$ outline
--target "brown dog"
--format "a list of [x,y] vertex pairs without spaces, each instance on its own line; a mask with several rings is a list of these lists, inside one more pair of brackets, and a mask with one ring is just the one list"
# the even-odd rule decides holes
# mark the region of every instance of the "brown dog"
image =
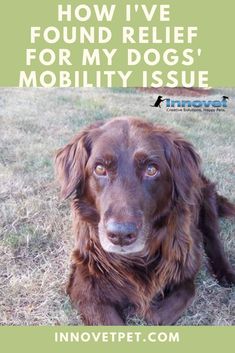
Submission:
[[192,301],[194,294],[194,280],[200,266],[201,245],[204,244],[212,269],[219,282],[231,284],[235,282],[235,275],[226,258],[219,238],[218,217],[235,216],[235,206],[226,199],[216,193],[214,185],[201,174],[200,159],[193,146],[174,131],[134,118],[122,117],[91,126],[81,132],[67,145],[57,152],[56,163],[63,199],[73,195],[72,205],[76,240],[68,292],[75,306],[79,309],[85,323],[89,325],[124,325],[123,309],[130,306],[150,324],[172,324],[177,320],[185,309]]

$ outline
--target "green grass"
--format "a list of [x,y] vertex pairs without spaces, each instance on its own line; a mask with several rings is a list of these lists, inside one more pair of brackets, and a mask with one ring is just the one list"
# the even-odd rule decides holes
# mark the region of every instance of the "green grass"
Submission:
[[[68,141],[82,127],[97,120],[106,120],[113,116],[128,115],[139,116],[177,129],[193,142],[203,159],[203,168],[206,175],[216,182],[219,192],[233,200],[235,199],[234,189],[235,179],[234,167],[235,157],[234,141],[235,131],[235,90],[215,90],[211,99],[226,95],[230,96],[229,107],[225,113],[189,113],[167,112],[164,108],[158,109],[150,107],[158,94],[143,92],[136,89],[117,89],[0,89],[0,105],[0,203],[1,207],[0,228],[0,323],[6,325],[64,325],[81,324],[79,314],[73,310],[65,293],[65,286],[69,271],[69,260],[73,242],[69,202],[60,202],[58,195],[58,188],[54,181],[53,157],[56,150]],[[197,279],[197,294],[194,302],[177,324],[182,325],[235,325],[235,293],[233,288],[221,288],[203,265]],[[234,251],[235,245],[234,235],[235,227],[232,221],[222,220],[221,225],[221,236],[228,256],[235,267]],[[138,318],[129,318],[127,323],[140,325],[145,324]]]

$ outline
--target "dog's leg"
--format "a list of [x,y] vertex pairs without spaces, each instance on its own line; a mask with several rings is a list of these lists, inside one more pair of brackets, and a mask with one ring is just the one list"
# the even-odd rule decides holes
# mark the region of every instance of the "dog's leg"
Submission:
[[117,325],[125,325],[125,324],[114,304],[110,303],[110,301],[106,303],[104,298],[99,291],[99,287],[87,279],[85,281],[82,277],[78,268],[74,265],[71,273],[67,289],[67,293],[68,293],[75,308],[78,310],[84,324],[92,326],[99,325],[104,325],[108,326]]
[[192,302],[195,292],[195,288],[193,280],[189,280],[175,287],[171,293],[163,299],[157,302],[151,306],[145,318],[149,324],[162,325],[170,325],[175,323],[179,318],[185,310]]
[[208,184],[204,191],[204,198],[203,203],[201,207],[199,223],[199,227],[203,235],[203,240],[206,253],[210,263],[212,269],[217,279],[221,285],[235,284],[235,272],[232,268],[227,259],[219,235],[218,213],[217,196],[213,184]]

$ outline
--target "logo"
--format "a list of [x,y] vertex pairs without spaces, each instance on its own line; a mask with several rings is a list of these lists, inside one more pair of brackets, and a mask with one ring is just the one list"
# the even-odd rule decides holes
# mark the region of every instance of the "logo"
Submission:
[[152,107],[156,107],[161,108],[161,103],[166,100],[168,99],[162,99],[162,96],[158,96],[158,97],[155,103],[153,104],[155,105],[149,105]]
[[204,100],[198,99],[194,100],[190,99],[184,100],[175,100],[168,98],[164,98],[163,100],[163,96],[159,95],[156,100],[154,104],[155,105],[149,105],[152,107],[161,108],[161,103],[165,102],[165,107],[167,111],[209,111],[213,112],[218,111],[226,111],[224,110],[228,107],[228,103],[229,97],[227,96],[223,96],[219,99],[215,100],[208,100],[202,99]]

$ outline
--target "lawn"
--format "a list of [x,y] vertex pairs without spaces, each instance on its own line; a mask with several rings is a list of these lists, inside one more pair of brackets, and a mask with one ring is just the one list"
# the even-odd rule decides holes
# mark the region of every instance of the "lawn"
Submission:
[[[141,116],[158,123],[170,126],[180,131],[193,142],[203,158],[203,167],[206,175],[217,183],[219,192],[235,201],[235,89],[215,90],[209,99],[217,99],[224,95],[229,96],[229,106],[225,112],[207,113],[189,112],[167,112],[165,108],[151,108],[158,94],[152,91],[141,91],[132,89],[11,89],[0,89],[0,259],[0,324],[5,325],[81,325],[78,312],[73,310],[65,293],[65,288],[69,270],[69,260],[73,242],[69,201],[61,201],[58,196],[58,187],[54,180],[53,157],[56,149],[64,145],[82,127],[96,120],[106,120],[113,116],[128,115]],[[235,325],[235,288],[224,288],[219,286],[204,264],[197,278],[197,294],[194,302],[177,324],[182,325]],[[221,235],[227,255],[235,268],[235,241],[234,234],[235,226],[233,221],[223,220],[221,224]],[[129,318],[129,324],[144,324],[137,318]]]

